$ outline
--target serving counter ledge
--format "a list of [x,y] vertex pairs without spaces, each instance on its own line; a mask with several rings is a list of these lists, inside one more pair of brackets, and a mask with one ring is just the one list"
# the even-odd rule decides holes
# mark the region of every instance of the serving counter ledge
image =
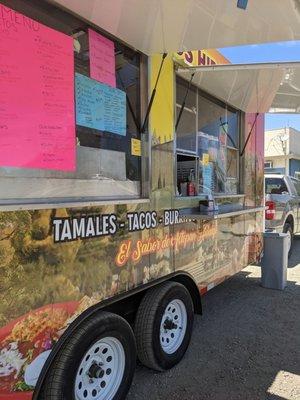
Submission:
[[211,220],[230,217],[233,217],[244,214],[257,212],[264,211],[266,207],[263,206],[259,207],[242,207],[237,209],[224,211],[220,210],[218,211],[204,212],[200,212],[198,209],[194,208],[183,209],[179,210],[179,217],[183,220],[191,220],[189,221],[198,220]]

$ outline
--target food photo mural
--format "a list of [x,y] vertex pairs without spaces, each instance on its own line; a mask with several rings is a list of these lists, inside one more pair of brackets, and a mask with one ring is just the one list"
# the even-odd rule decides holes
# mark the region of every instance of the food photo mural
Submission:
[[[148,202],[76,208],[63,208],[39,210],[0,212],[0,399],[11,399],[15,400],[30,399],[33,390],[43,366],[53,347],[70,324],[86,309],[97,303],[174,272],[185,271],[193,277],[203,294],[210,286],[218,283],[250,263],[258,260],[262,246],[261,234],[262,212],[215,220],[200,221],[181,219],[180,208],[176,203],[173,175],[173,137],[170,133],[165,136],[157,129],[152,142],[151,185]],[[255,166],[253,162],[249,171],[253,185],[259,176],[254,174]],[[255,153],[251,148],[246,155],[247,159],[255,159]],[[250,202],[257,195],[249,191],[246,199]]]
[[[259,254],[259,245],[253,245],[255,222],[248,215],[208,222],[186,221],[181,218],[178,210],[166,210],[159,212],[143,209],[138,205],[123,205],[77,209],[63,209],[8,212],[0,214],[0,322],[0,360],[1,396],[6,393],[31,391],[35,385],[40,371],[53,346],[74,319],[89,307],[105,299],[178,270],[185,270],[193,276],[200,288],[224,276],[224,269],[228,268],[227,275],[231,275],[250,261],[251,250]],[[172,266],[172,253],[176,262]]]

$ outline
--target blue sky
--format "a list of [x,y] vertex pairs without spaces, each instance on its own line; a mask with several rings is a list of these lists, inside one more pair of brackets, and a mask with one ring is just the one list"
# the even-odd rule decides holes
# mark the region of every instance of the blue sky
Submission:
[[[288,42],[282,42],[254,45],[230,47],[218,49],[231,63],[248,63],[267,62],[290,61],[300,61],[300,41],[290,41]],[[287,126],[293,127],[300,130],[300,114],[278,114],[274,115],[270,114],[266,114],[265,123],[265,128],[266,130],[279,128]]]
[[265,114],[265,130],[269,130],[274,129],[285,127],[291,127],[296,129],[300,131],[300,114]]

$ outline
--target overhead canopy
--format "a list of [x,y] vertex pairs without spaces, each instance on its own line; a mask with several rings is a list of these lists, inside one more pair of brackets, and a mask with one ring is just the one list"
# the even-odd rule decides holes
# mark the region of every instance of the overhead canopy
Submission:
[[297,68],[287,68],[285,72],[284,78],[279,87],[276,95],[272,103],[271,107],[270,112],[279,113],[300,113],[300,66]]
[[195,73],[193,81],[196,85],[227,103],[246,112],[277,112],[300,113],[300,63],[276,63],[228,65],[222,65],[191,67],[183,67],[179,66],[178,74],[186,79],[190,79],[191,74]]
[[[236,0],[76,0],[47,0],[61,6],[103,29],[137,49],[147,54],[167,52],[177,52],[187,50],[216,48],[246,44],[300,39],[300,0],[249,0],[246,10],[238,9]],[[287,65],[269,64],[267,67],[262,65],[238,67],[232,66],[218,66],[212,69],[201,67],[195,76],[194,82],[205,90],[225,101],[247,112],[266,112],[270,110],[277,112],[300,112],[300,73],[298,65],[293,64],[290,69]],[[188,79],[189,71],[181,69],[179,73]]]
[[237,0],[85,0],[48,0],[64,7],[107,31],[137,49],[147,54],[209,48],[217,48],[235,45],[300,39],[300,0],[249,0],[247,10],[237,9]]

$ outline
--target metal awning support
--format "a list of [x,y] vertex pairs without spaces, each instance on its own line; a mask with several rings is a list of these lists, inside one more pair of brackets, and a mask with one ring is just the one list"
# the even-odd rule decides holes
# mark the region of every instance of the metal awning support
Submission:
[[162,58],[162,59],[158,73],[154,88],[153,89],[150,100],[149,105],[148,105],[145,117],[144,122],[142,126],[141,133],[144,133],[147,125],[148,120],[151,110],[152,106],[156,93],[156,91],[159,80],[163,66],[167,53],[163,53]]
[[175,131],[177,131],[177,128],[179,124],[183,111],[185,106],[187,97],[191,86],[192,81],[194,77],[195,73],[192,73],[188,84],[184,98],[181,106],[180,110],[175,126]]
[[194,72],[221,71],[236,71],[249,70],[256,71],[254,70],[273,69],[278,69],[278,68],[282,69],[299,68],[300,66],[300,62],[294,61],[296,62],[274,62],[256,63],[224,64],[219,64],[195,66],[191,66],[183,67],[182,64],[179,64],[178,71],[181,72],[185,71]]
[[244,145],[242,150],[240,154],[240,158],[241,157],[243,156],[248,143],[250,139],[255,125],[258,117],[259,115],[259,113],[256,113],[256,115],[250,130]]
[[128,94],[127,94],[125,86],[123,81],[119,73],[117,72],[119,80],[120,80],[122,86],[124,91],[126,94],[126,101],[128,105],[129,110],[132,116],[134,122],[138,131],[140,131],[141,127],[140,128],[140,123],[137,118],[130,100]]

